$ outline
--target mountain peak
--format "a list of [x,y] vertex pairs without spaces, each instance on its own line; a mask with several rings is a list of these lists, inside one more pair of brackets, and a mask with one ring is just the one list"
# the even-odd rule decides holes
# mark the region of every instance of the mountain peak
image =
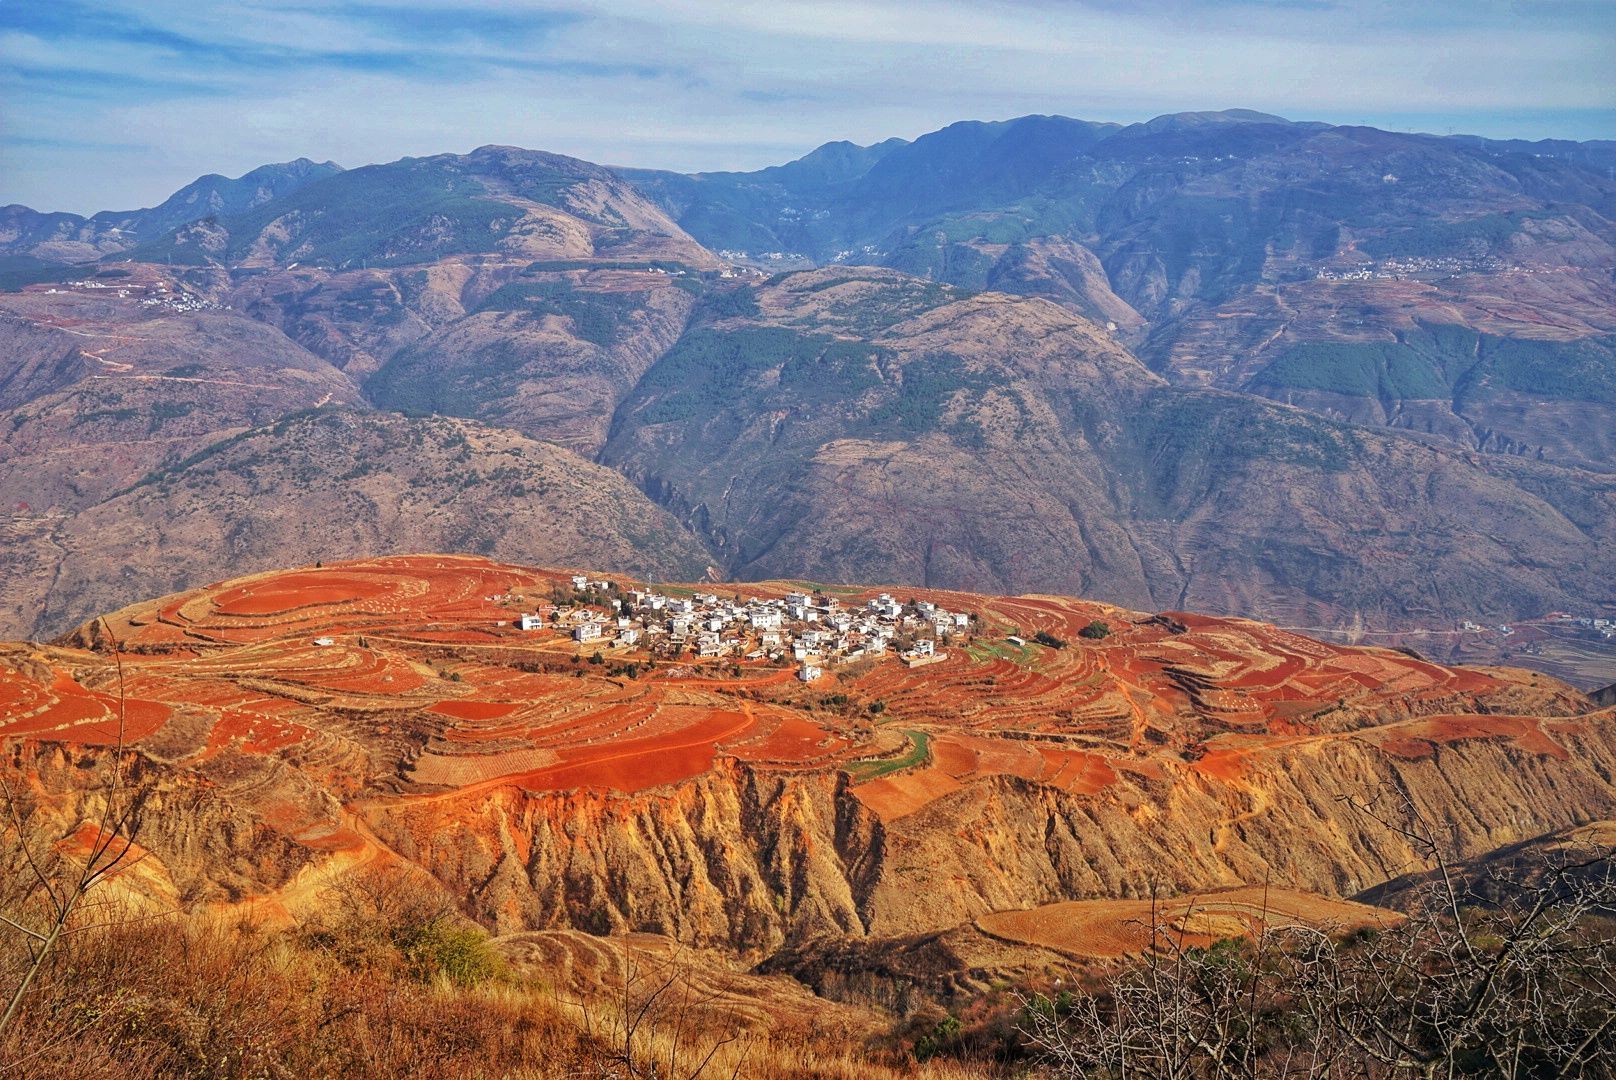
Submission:
[[1181,112],[1161,115],[1139,125],[1142,129],[1153,132],[1179,130],[1228,124],[1257,124],[1290,125],[1294,122],[1276,115],[1248,109],[1235,108],[1226,110]]

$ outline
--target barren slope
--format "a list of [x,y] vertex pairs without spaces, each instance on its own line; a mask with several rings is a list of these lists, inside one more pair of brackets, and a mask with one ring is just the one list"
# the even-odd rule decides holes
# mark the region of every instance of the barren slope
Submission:
[[292,416],[207,445],[203,450],[68,518],[31,517],[42,532],[18,534],[17,555],[5,569],[8,617],[21,632],[53,633],[80,620],[111,596],[124,600],[280,564],[291,553],[307,561],[353,557],[366,552],[451,548],[522,560],[572,560],[663,577],[698,577],[708,560],[699,543],[618,475],[551,444],[467,422],[326,409]]
[[1166,387],[1098,326],[1048,302],[960,292],[886,271],[836,268],[783,276],[755,290],[754,310],[698,324],[653,368],[619,410],[604,457],[706,537],[738,578],[801,573],[826,580],[891,580],[987,590],[1055,589],[1104,597],[1121,603],[1250,613],[1301,626],[1379,625],[1612,604],[1614,488],[1605,477],[1507,458],[1481,457],[1330,421],[1240,394]]

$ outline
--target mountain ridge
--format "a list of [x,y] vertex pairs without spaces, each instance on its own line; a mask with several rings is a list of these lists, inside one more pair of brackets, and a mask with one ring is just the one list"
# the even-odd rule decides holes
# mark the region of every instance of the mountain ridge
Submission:
[[[681,192],[726,191],[701,229],[615,170],[559,155],[494,145],[315,176],[255,207],[197,220],[142,246],[0,293],[8,366],[0,372],[0,439],[16,451],[0,471],[0,498],[28,580],[48,586],[75,521],[136,481],[253,429],[272,442],[278,415],[335,403],[366,414],[435,414],[563,448],[581,464],[610,465],[673,516],[681,558],[710,551],[717,574],[778,576],[811,564],[818,576],[1016,591],[1061,588],[1130,603],[1255,613],[1303,626],[1436,629],[1479,617],[1487,626],[1554,610],[1602,614],[1616,529],[1616,232],[1608,213],[1616,188],[1587,163],[1504,148],[1234,113],[1119,127],[1052,117],[954,125],[913,141],[827,145],[793,170],[669,179]],[[848,242],[885,230],[871,251],[827,248],[825,266],[768,276],[704,229],[734,227]],[[13,630],[37,634],[139,592],[117,575],[91,566],[83,577],[112,591]],[[242,503],[270,519],[301,492],[267,475]],[[185,484],[160,513],[184,510]]]

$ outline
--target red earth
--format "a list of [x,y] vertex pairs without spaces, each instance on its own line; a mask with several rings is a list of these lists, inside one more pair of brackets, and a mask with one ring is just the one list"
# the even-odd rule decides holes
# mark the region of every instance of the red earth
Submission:
[[[0,738],[94,745],[158,740],[182,763],[271,756],[288,762],[319,788],[358,795],[386,780],[387,799],[406,800],[485,790],[641,792],[680,783],[730,760],[770,770],[848,770],[855,795],[884,819],[898,819],[972,784],[1007,776],[1085,796],[1103,791],[1125,774],[1165,780],[1194,773],[1207,781],[1239,784],[1248,754],[1299,741],[1359,736],[1389,755],[1426,756],[1455,739],[1497,739],[1534,754],[1564,755],[1557,732],[1525,713],[1572,715],[1587,708],[1571,690],[1520,672],[1447,668],[1396,651],[1328,645],[1256,622],[1174,613],[1163,618],[1059,596],[998,598],[930,590],[888,590],[975,616],[972,632],[945,643],[946,661],[910,670],[894,656],[845,664],[809,687],[768,661],[655,662],[643,652],[605,647],[606,664],[590,664],[564,632],[516,630],[515,616],[544,604],[572,572],[530,569],[458,555],[375,559],[259,575],[129,607],[52,646],[11,645],[0,648]],[[717,586],[727,594],[783,597],[801,582]],[[282,807],[264,812],[272,827],[308,832],[309,815]],[[833,589],[845,606],[860,606],[877,591]],[[1112,628],[1099,642],[1078,636],[1095,619]],[[1066,641],[1062,649],[1030,643],[1039,630]],[[111,649],[115,640],[122,663],[123,697]]]

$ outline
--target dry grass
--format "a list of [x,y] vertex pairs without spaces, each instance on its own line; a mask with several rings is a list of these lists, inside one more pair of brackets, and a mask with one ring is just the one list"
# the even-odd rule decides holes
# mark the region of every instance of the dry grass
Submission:
[[[904,1054],[740,1026],[720,1009],[702,1009],[640,1025],[628,1053],[624,1053],[628,1013],[611,986],[595,997],[562,997],[526,972],[492,974],[469,986],[391,942],[408,938],[398,927],[339,918],[330,926],[273,929],[215,919],[123,920],[72,936],[40,975],[19,1023],[0,1039],[0,1079],[51,1077],[63,1080],[150,1080],[200,1076],[218,1080],[393,1080],[400,1077],[447,1080],[668,1077],[858,1080],[921,1076],[957,1080],[984,1074],[945,1063],[918,1066]],[[8,978],[22,966],[21,950],[0,943],[0,976]]]

